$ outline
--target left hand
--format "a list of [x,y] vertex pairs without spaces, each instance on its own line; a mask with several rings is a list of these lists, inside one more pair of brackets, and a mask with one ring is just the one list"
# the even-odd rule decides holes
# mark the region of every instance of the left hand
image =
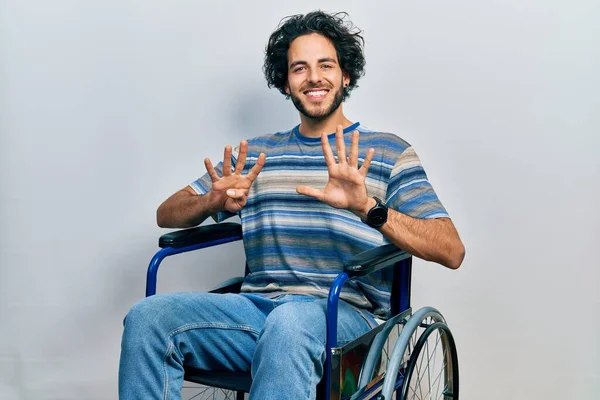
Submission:
[[367,152],[362,166],[358,169],[358,153],[359,135],[358,131],[354,131],[352,135],[350,154],[347,158],[343,134],[343,127],[338,124],[335,135],[338,160],[336,163],[326,132],[321,135],[321,143],[324,156],[328,169],[328,182],[324,189],[317,189],[304,185],[298,186],[296,190],[300,194],[313,197],[335,208],[346,209],[363,218],[375,201],[368,196],[365,182],[368,170],[375,151],[372,147]]

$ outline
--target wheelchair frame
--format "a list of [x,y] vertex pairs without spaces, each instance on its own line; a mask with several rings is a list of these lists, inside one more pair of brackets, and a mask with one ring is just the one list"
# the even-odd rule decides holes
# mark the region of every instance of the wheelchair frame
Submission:
[[[432,318],[435,327],[446,332],[443,341],[445,346],[450,349],[450,368],[444,367],[444,381],[450,380],[453,389],[447,393],[443,393],[445,399],[458,399],[458,363],[453,339],[442,315],[436,310],[429,307],[419,310],[419,320],[414,319],[410,305],[412,261],[412,256],[392,245],[386,245],[357,254],[345,263],[343,272],[338,275],[332,284],[328,297],[327,312],[327,326],[326,359],[322,384],[324,384],[324,400],[341,400],[346,361],[345,356],[361,346],[370,346],[374,343],[381,348],[391,329],[398,324],[411,325],[410,332],[402,332],[397,342],[388,368],[392,374],[386,373],[373,381],[374,368],[382,355],[369,351],[366,362],[362,365],[360,381],[357,390],[349,399],[367,399],[376,396],[378,400],[391,399],[393,392],[399,400],[406,395],[407,387],[404,374],[400,374],[400,365],[405,362],[408,339],[419,327],[428,328],[433,324],[425,324],[426,318]],[[391,302],[391,318],[360,337],[342,347],[337,347],[337,320],[339,297],[345,282],[356,277],[364,276],[388,266],[395,266]],[[241,240],[242,234],[241,224],[228,222],[203,226],[171,232],[161,236],[158,241],[160,249],[153,257],[147,270],[146,285],[146,297],[156,294],[157,276],[159,267],[164,258],[174,255]],[[238,399],[243,399],[243,393],[247,392],[251,381],[243,373],[215,372],[203,372],[208,378],[192,381],[208,385],[236,391]],[[237,277],[224,282],[210,292],[223,293],[239,290],[243,278]],[[414,366],[418,358],[420,347],[416,357],[412,356],[408,364]]]

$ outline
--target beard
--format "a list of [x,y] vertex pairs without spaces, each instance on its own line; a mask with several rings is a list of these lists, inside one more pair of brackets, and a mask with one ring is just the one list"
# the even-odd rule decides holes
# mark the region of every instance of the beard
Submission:
[[292,101],[294,105],[299,112],[307,117],[317,121],[321,121],[326,119],[331,115],[339,108],[343,101],[343,93],[341,87],[336,90],[332,103],[328,108],[322,108],[318,106],[311,111],[308,109],[301,99],[292,92],[290,95]]

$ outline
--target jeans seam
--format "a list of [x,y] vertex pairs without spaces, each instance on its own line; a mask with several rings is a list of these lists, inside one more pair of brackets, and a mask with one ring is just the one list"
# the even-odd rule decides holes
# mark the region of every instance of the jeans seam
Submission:
[[174,346],[173,344],[170,340],[168,343],[167,349],[163,358],[164,380],[165,381],[164,392],[163,390],[164,395],[163,399],[168,400],[169,382],[169,377],[167,369],[167,359],[172,353]]
[[219,323],[209,322],[207,323],[199,323],[187,324],[179,327],[173,330],[168,333],[168,337],[171,338],[176,335],[192,329],[204,329],[208,328],[217,329],[238,330],[250,332],[258,335],[260,332],[251,326],[242,324],[233,324]]
[[168,400],[169,384],[169,378],[167,368],[167,358],[173,353],[174,345],[171,339],[178,334],[194,329],[222,329],[246,331],[254,334],[258,336],[259,335],[259,331],[249,325],[237,324],[230,324],[209,322],[211,323],[196,323],[183,325],[171,331],[167,335],[169,339],[167,349],[164,355],[163,360],[164,378],[165,386],[163,391],[164,395],[164,400]]
[[[319,383],[318,381],[316,385],[313,385],[313,384],[312,380],[310,386],[308,389],[308,394],[307,398],[311,398],[311,394],[314,389],[316,392],[316,387]],[[323,379],[327,372],[325,370],[326,364],[326,360],[322,360],[324,361],[321,363],[321,367],[323,370],[323,374],[321,378],[321,380]],[[326,351],[326,344],[324,348],[320,351],[319,361],[323,359],[323,355]],[[330,390],[326,387],[326,391]]]

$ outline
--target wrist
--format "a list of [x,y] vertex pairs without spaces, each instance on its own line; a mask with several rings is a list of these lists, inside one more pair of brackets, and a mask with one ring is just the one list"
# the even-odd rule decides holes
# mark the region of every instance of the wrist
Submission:
[[373,197],[368,197],[367,200],[363,206],[359,209],[355,211],[354,210],[354,214],[358,216],[363,222],[367,219],[368,214],[371,209],[376,206],[377,202],[376,201]]
[[361,218],[361,221],[366,224],[373,228],[378,229],[382,227],[387,221],[388,217],[388,208],[386,204],[380,199],[376,197],[369,197],[370,201],[367,203],[368,208],[365,214],[365,218]]
[[218,199],[215,198],[215,192],[211,190],[210,191],[206,193],[203,197],[205,201],[205,205],[204,206],[205,210],[208,215],[214,215],[222,211],[223,211],[223,207],[220,207],[219,204]]

